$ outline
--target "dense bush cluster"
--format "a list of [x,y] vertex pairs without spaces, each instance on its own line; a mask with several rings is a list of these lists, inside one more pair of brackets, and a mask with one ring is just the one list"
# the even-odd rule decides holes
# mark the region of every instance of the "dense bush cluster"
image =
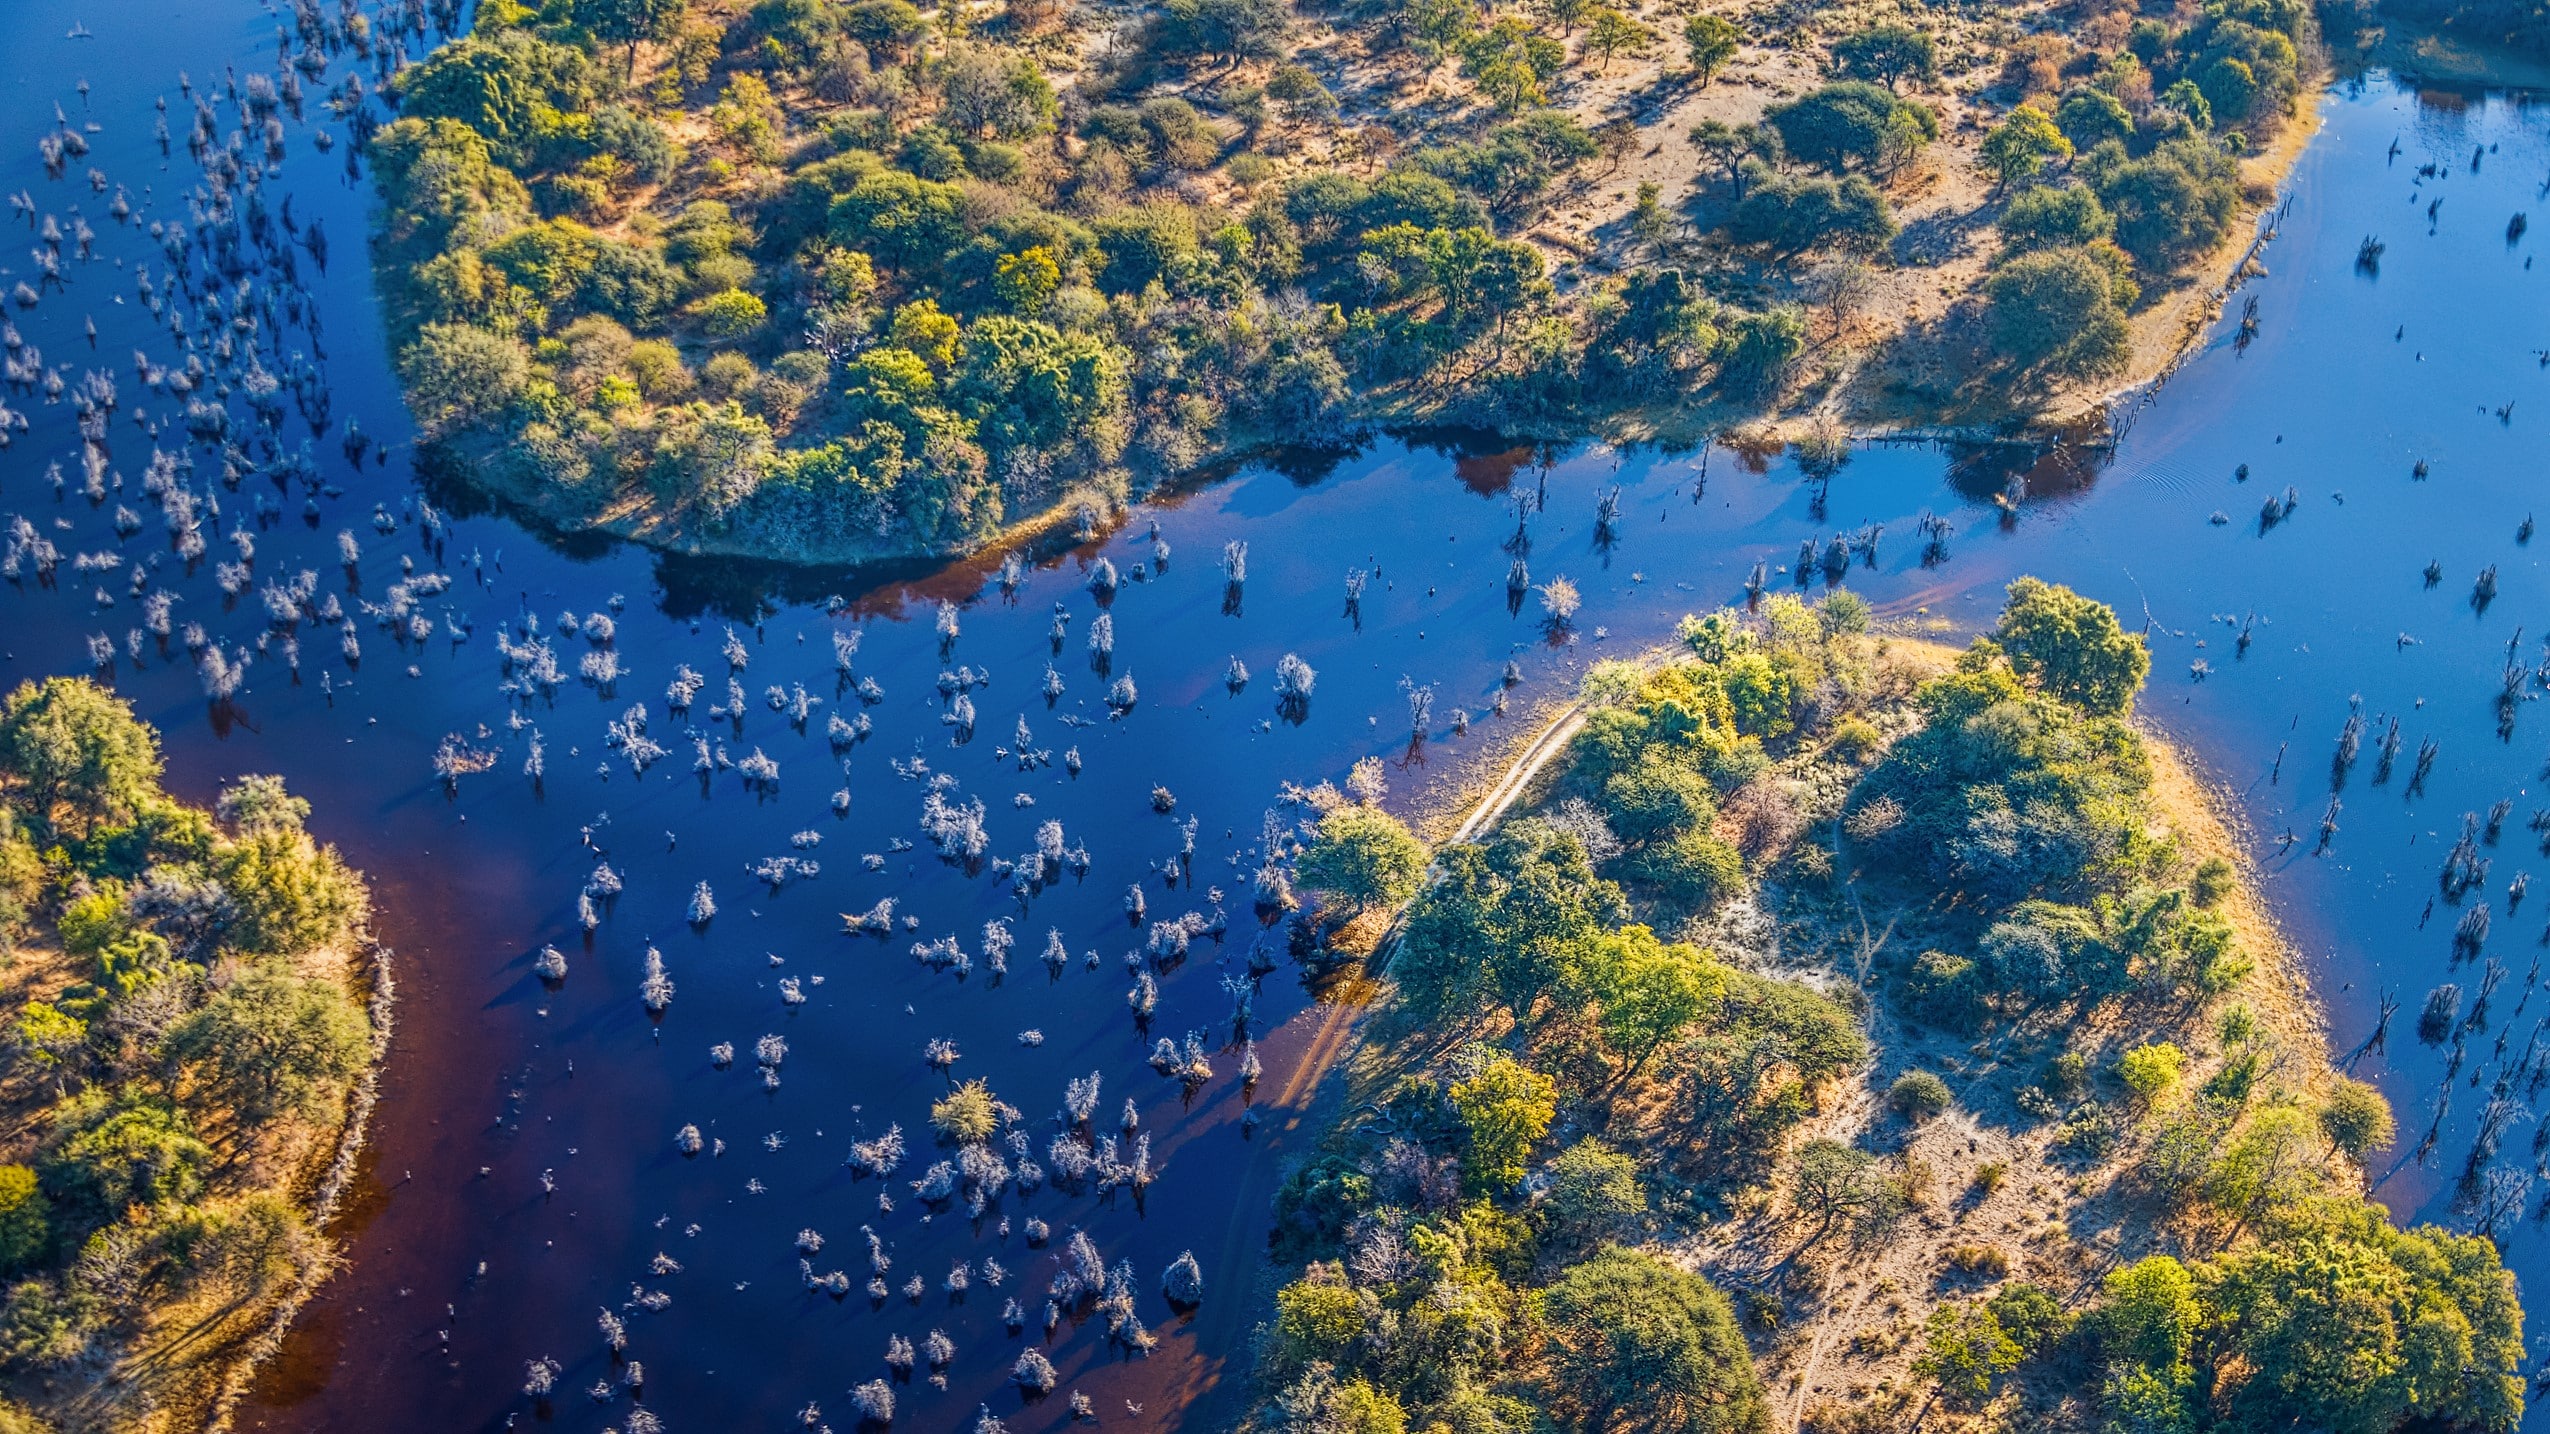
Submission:
[[321,1257],[316,1236],[280,1190],[277,1157],[333,1125],[371,1052],[368,1018],[348,989],[348,951],[368,911],[361,879],[302,829],[309,808],[272,777],[243,777],[209,813],[177,804],[160,791],[157,737],[120,701],[84,680],[56,679],[21,687],[0,704],[0,949],[11,953],[5,999],[8,1097],[33,1117],[0,1173],[0,1274],[10,1281],[0,1312],[0,1370],[32,1379],[112,1352],[160,1309],[200,1300],[226,1311],[250,1306]]
[[[1602,284],[1600,302],[1555,306],[1539,249],[1511,239],[1604,144],[1546,98],[1565,47],[1533,25],[1456,0],[1408,6],[1411,37],[1459,60],[1488,112],[1435,141],[1283,174],[1277,160],[1321,134],[1350,149],[1378,131],[1340,125],[1327,87],[1302,65],[1274,62],[1292,16],[1268,0],[1199,0],[1152,14],[1108,63],[1058,91],[1043,65],[1066,41],[1056,6],[1017,0],[984,24],[951,6],[933,23],[903,0],[762,0],[734,19],[702,5],[547,0],[481,6],[474,31],[403,72],[394,89],[401,116],[369,141],[384,202],[380,249],[400,371],[424,430],[502,467],[504,486],[570,523],[635,509],[777,554],[957,547],[1078,493],[1103,500],[1252,440],[1316,438],[1367,416],[1453,412],[1490,421],[1590,412],[1675,394],[1719,376],[1750,392],[1776,379],[1803,346],[1794,317],[1725,311],[1672,271]],[[1614,54],[1644,32],[1610,11],[1590,16],[1589,53]],[[1869,208],[1863,182],[1834,201]],[[1155,83],[1191,65],[1196,83]]]
[[[2022,1112],[2051,1124],[2056,1151],[2093,1159],[2124,1155],[2155,1220],[2187,1220],[2206,1259],[2154,1255],[2112,1274],[2085,1320],[2043,1319],[2028,1285],[1935,1309],[1917,1368],[1955,1402],[1980,1403],[2008,1373],[2045,1351],[2068,1350],[2103,1372],[2097,1400],[2116,1428],[2163,1429],[2285,1426],[2380,1431],[2415,1425],[2511,1429],[2520,1413],[2520,1313],[2493,1243],[2430,1229],[2401,1232],[2341,1172],[2393,1139],[2392,1113],[2371,1086],[2331,1077],[2313,1095],[2277,1077],[2278,1052],[2238,990],[2255,965],[2225,907],[2238,885],[2226,862],[2193,862],[2148,812],[2152,762],[2126,719],[2149,657],[2106,608],[2057,586],[2021,579],[1995,631],[1914,696],[1922,718],[1853,789],[1842,825],[1854,856],[1883,874],[1952,896],[1951,934],[1895,971],[1893,997],[1906,1017],[1970,1035],[1998,1023],[1997,1040],[2050,1035],[2056,1051],[2016,1100]],[[2114,1057],[2109,1098],[2074,1033],[2120,1008],[2154,1013],[2137,1024],[2188,1032],[2134,1045]],[[2192,1042],[2209,1034],[2214,1060],[2200,1069]]]
[[2301,90],[2305,55],[2318,43],[2312,8],[2301,0],[2215,0],[2188,26],[2150,17],[2135,21],[2121,50],[2086,57],[2085,72],[2048,105],[2020,104],[1985,138],[1983,162],[2012,197],[2000,221],[2006,249],[1986,289],[1996,347],[2023,368],[2057,378],[2101,377],[2122,371],[2132,355],[2126,319],[2146,290],[2214,251],[2229,234],[2241,201],[2237,160],[2255,133],[2283,123]]
[[[1726,614],[1686,625],[1694,656],[1653,672],[1603,663],[1586,679],[1592,718],[1572,743],[1565,781],[1531,812],[1437,856],[1435,877],[1413,894],[1389,967],[1403,1019],[1424,1032],[1472,1031],[1478,1036],[1400,1076],[1378,1095],[1376,1121],[1291,1175],[1278,1202],[1278,1254],[1306,1268],[1282,1293],[1262,1351],[1266,1428],[1528,1427],[1535,1409],[1566,1430],[1762,1428],[1768,1410],[1728,1300],[1704,1280],[1639,1251],[1654,1179],[1727,1189],[1768,1165],[1832,1080],[1864,1062],[1868,1046],[1851,1011],[1806,986],[1741,970],[1657,929],[1696,921],[1749,884],[1745,854],[1719,831],[1722,807],[1762,803],[1773,761],[1817,741],[1865,674],[1865,605],[1845,593],[1817,607],[1783,595],[1753,621]],[[1380,816],[1343,823],[1328,814],[1301,865],[1313,890],[1364,892],[1352,855]],[[1562,1112],[1578,1134],[1553,1141]]]
[[2186,1264],[2169,1255],[2152,1255],[2108,1275],[2086,1333],[2106,1362],[2101,1398],[2125,1427],[2192,1429],[2208,1409],[2222,1411],[2231,1427],[2305,1427],[2366,1432],[2421,1427],[2513,1430],[2524,1415],[2521,1318],[2514,1282],[2491,1241],[2429,1226],[2403,1231],[2390,1224],[2379,1207],[2350,1198],[2311,1198],[2280,1206],[2265,1219],[2254,1243]]

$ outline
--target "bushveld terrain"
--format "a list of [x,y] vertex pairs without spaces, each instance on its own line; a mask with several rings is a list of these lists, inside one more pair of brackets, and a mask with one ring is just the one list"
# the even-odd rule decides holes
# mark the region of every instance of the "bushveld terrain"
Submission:
[[672,546],[819,560],[965,548],[1039,517],[1102,513],[1155,483],[1264,444],[1340,442],[1375,422],[1457,421],[1527,435],[1697,440],[1747,425],[1827,454],[1855,427],[2028,425],[2064,417],[2172,355],[2207,307],[2306,124],[2320,41],[2304,0],[1958,5],[1428,0],[1178,0],[1162,5],[956,0],[926,11],[901,0],[499,0],[389,86],[393,117],[356,113],[382,199],[375,258],[411,409],[454,469],[568,527],[597,527]]
[[[1298,869],[1329,964],[1383,981],[1324,1146],[1289,1178],[1277,1209],[1280,1285],[1261,1330],[1255,1427],[1274,1429],[1512,1428],[1750,1430],[2283,1428],[2514,1427],[2523,1405],[2521,1309],[2489,1237],[2398,1227],[2364,1197],[2363,1163],[2397,1135],[2380,1095],[2334,1069],[2298,962],[2260,903],[2232,834],[2201,783],[2131,715],[2149,660],[2102,606],[2022,579],[1995,633],[1962,652],[1868,632],[1866,608],[1847,592],[1685,621],[1686,650],[1659,664],[1598,664],[1569,750],[1483,838],[1432,853],[1356,792],[1311,791]],[[2483,1177],[2463,1194],[2483,1233],[2522,1215]]]

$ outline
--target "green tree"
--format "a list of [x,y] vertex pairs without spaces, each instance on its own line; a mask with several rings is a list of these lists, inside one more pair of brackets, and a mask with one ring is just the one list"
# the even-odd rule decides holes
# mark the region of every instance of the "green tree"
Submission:
[[1473,1076],[1450,1085],[1448,1099],[1464,1130],[1463,1171],[1471,1186],[1482,1191],[1502,1191],[1520,1182],[1529,1167],[1531,1150],[1546,1133],[1555,1115],[1557,1090],[1554,1080],[1501,1053],[1487,1056]]
[[2216,1369],[2245,1371],[2227,1398],[2232,1416],[2246,1427],[2297,1427],[2363,1434],[2413,1427],[2513,1430],[2523,1415],[2521,1315],[2513,1282],[2492,1242],[2428,1227],[2406,1232],[2390,1227],[2379,1208],[2354,1199],[2331,1199],[2304,1205],[2257,1242],[2218,1258],[2206,1297],[2208,1338],[2219,1350]]
[[921,298],[897,307],[889,325],[888,342],[897,348],[920,357],[934,374],[945,375],[955,366],[961,331],[959,321],[941,311],[935,299]]
[[2229,233],[2238,207],[2237,164],[2218,146],[2197,139],[2169,141],[2144,158],[2102,166],[2094,181],[2099,197],[2115,218],[2115,241],[2147,271],[2166,272],[2211,250]]
[[1121,452],[1128,400],[1127,355],[1098,335],[1075,329],[1067,333],[1045,322],[995,314],[976,319],[965,331],[948,391],[953,405],[975,422],[983,444],[996,456],[1022,451],[1050,454],[1082,452],[1110,462]]
[[2319,1123],[2332,1148],[2360,1164],[2371,1154],[2389,1145],[2397,1133],[2391,1108],[2376,1086],[2341,1076],[2317,1114]]
[[1025,56],[982,48],[967,48],[948,61],[941,78],[944,121],[970,139],[992,138],[1021,139],[1051,130],[1059,107],[1053,87],[1032,59]]
[[1273,58],[1281,54],[1290,29],[1291,9],[1279,0],[1168,0],[1151,36],[1154,50],[1167,56],[1193,55],[1227,60],[1232,63]]
[[1547,102],[1546,83],[1557,74],[1565,59],[1565,48],[1560,42],[1538,34],[1521,18],[1510,15],[1471,35],[1462,45],[1463,71],[1501,113],[1513,113]]
[[2122,143],[2130,141],[2135,133],[2133,116],[2123,103],[2105,90],[2082,86],[2065,95],[2057,107],[2054,116],[2057,126],[2076,149],[2084,152],[2110,140]]
[[2312,1137],[2316,1132],[2309,1117],[2295,1107],[2279,1106],[2260,1110],[2239,1129],[2205,1177],[2202,1194],[2211,1205],[2235,1218],[2234,1235],[2256,1221],[2303,1200],[2321,1185],[2323,1174]]
[[397,364],[409,409],[428,438],[443,437],[504,418],[525,395],[530,381],[529,352],[519,340],[464,324],[430,323],[399,353]]
[[325,1113],[369,1059],[369,1023],[350,997],[334,984],[304,979],[268,963],[252,966],[170,1032],[165,1049],[199,1094],[227,1109],[241,1126],[255,1127],[285,1116],[316,1118]]
[[1586,48],[1602,57],[1601,69],[1607,73],[1609,63],[1619,54],[1643,55],[1654,41],[1654,33],[1625,14],[1610,6],[1596,6],[1589,16]]
[[1791,1167],[1791,1198],[1797,1209],[1818,1221],[1815,1237],[1819,1239],[1841,1221],[1860,1213],[1881,1196],[1878,1187],[1882,1179],[1874,1155],[1828,1138],[1817,1138],[1801,1147]]
[[2185,1053],[2169,1041],[2138,1045],[2125,1052],[2119,1060],[2118,1073],[2137,1103],[2145,1108],[2154,1105],[2176,1090],[2186,1064]]
[[1458,321],[1480,312],[1495,318],[1501,332],[1505,319],[1547,291],[1543,261],[1537,248],[1515,241],[1498,240],[1485,228],[1468,226],[1455,230],[1436,230],[1426,235],[1425,255],[1434,288],[1443,296],[1448,317]]
[[2008,1335],[1994,1311],[1982,1301],[1952,1301],[1934,1308],[1926,1321],[1924,1347],[1913,1366],[1915,1373],[1937,1382],[1943,1394],[1953,1403],[1969,1406],[1979,1403],[1990,1393],[1995,1380],[2017,1367],[2025,1355],[2019,1344]]
[[1894,92],[1905,78],[1931,79],[1938,71],[1935,41],[1930,35],[1897,22],[1888,22],[1854,33],[1834,43],[1832,50],[1835,71],[1847,79],[1875,80]]
[[1720,990],[1715,965],[1693,945],[1661,942],[1644,925],[1632,925],[1603,938],[1590,964],[1595,974],[1592,993],[1600,1009],[1599,1026],[1605,1043],[1622,1062],[1621,1080],[1633,1078],[1654,1055],[1710,1010]]
[[1746,166],[1754,171],[1748,193],[1728,217],[1727,233],[1739,243],[1765,246],[1783,257],[1826,246],[1849,252],[1874,252],[1899,231],[1883,194],[1864,177],[1855,174],[1837,180],[1821,176],[1798,178],[1775,174],[1755,161]]
[[1398,819],[1378,808],[1358,804],[1338,807],[1321,818],[1315,838],[1297,861],[1299,879],[1311,889],[1332,895],[1353,911],[1404,902],[1416,893],[1428,862],[1425,848]]
[[346,865],[333,846],[320,847],[306,833],[270,826],[245,833],[216,851],[213,868],[236,908],[222,939],[230,949],[255,954],[295,954],[339,944],[360,926],[369,913],[368,897],[359,875]]
[[1853,163],[1890,168],[1915,154],[1938,135],[1937,117],[1927,106],[1898,98],[1888,88],[1863,81],[1845,80],[1826,85],[1798,99],[1772,106],[1765,113],[1765,121],[1779,132],[1789,154],[1839,173]]
[[1717,355],[1724,380],[1739,392],[1766,393],[1782,385],[1807,345],[1807,328],[1804,314],[1793,305],[1783,305],[1754,314],[1736,315],[1722,327]]
[[121,1218],[129,1205],[166,1206],[193,1201],[205,1188],[203,1172],[215,1164],[215,1156],[173,1107],[147,1102],[115,1107],[99,1097],[71,1102],[67,1117],[57,1117],[56,1136],[59,1142],[46,1161],[46,1184],[93,1225]]
[[2096,1321],[2103,1345],[2112,1357],[2157,1370],[2182,1370],[2187,1366],[2204,1313],[2197,1299],[2195,1278],[2181,1262],[2167,1255],[2153,1255],[2106,1275]]
[[869,174],[831,204],[830,229],[837,243],[861,250],[899,273],[934,274],[945,256],[955,250],[964,237],[957,203],[961,193],[956,187],[889,170]]
[[1777,130],[1754,124],[1732,125],[1712,119],[1702,121],[1689,132],[1689,139],[1704,160],[1718,168],[1739,203],[1748,189],[1747,160],[1774,161],[1782,151]]
[[573,11],[575,21],[602,42],[627,46],[624,73],[633,73],[638,47],[642,42],[665,42],[673,36],[687,11],[687,0],[574,0]]
[[1559,27],[1563,35],[1571,35],[1578,24],[1582,22],[1593,5],[1593,0],[1535,0],[1532,9],[1549,23]]
[[2234,56],[2224,55],[2215,58],[2196,77],[2196,82],[2212,113],[2234,122],[2242,121],[2251,114],[2262,88],[2255,72],[2247,62]]
[[1649,1205],[1634,1160],[1591,1137],[1577,1141],[1551,1163],[1544,1206],[1555,1223],[1554,1234],[1580,1247],[1619,1237]]
[[215,811],[219,818],[244,834],[277,830],[300,831],[311,811],[310,802],[289,793],[280,775],[244,775],[217,796]]
[[704,332],[712,339],[727,341],[743,338],[757,331],[768,321],[768,305],[759,296],[740,288],[729,288],[708,296],[698,306]]
[[1040,245],[1000,257],[996,262],[996,287],[1004,304],[1015,314],[1031,318],[1041,315],[1061,283],[1061,269],[1050,249]]
[[2024,576],[2008,586],[2008,598],[1994,637],[2019,675],[2050,694],[2098,716],[2125,715],[2149,670],[2150,658],[2143,638],[2123,632],[2112,609],[2063,587]]
[[128,704],[93,682],[76,678],[48,678],[42,682],[21,684],[0,707],[0,764],[25,790],[34,816],[48,831],[65,829],[83,837],[100,825],[125,823],[157,795],[157,781],[162,769],[156,733],[135,718]]
[[2023,104],[2015,108],[2005,120],[1988,132],[1981,147],[1982,166],[1995,176],[1995,193],[2035,178],[2050,163],[2070,159],[2074,147],[2048,114],[2032,105]]
[[1726,1297],[1703,1279],[1644,1254],[1611,1246],[1570,1269],[1539,1296],[1539,1308],[1549,1338],[1549,1366],[1544,1392],[1561,1428],[1581,1434],[1634,1430],[1663,1434],[1759,1434],[1769,1428],[1769,1409]]
[[1693,16],[1686,21],[1683,32],[1689,63],[1704,86],[1732,60],[1738,51],[1742,34],[1733,22],[1722,16],[1706,13]]
[[2092,249],[2060,248],[2024,253],[1993,272],[1984,285],[1995,344],[2025,368],[2064,378],[2101,376],[2121,371],[2131,361],[2132,339],[2129,324],[2116,298],[2121,276]]

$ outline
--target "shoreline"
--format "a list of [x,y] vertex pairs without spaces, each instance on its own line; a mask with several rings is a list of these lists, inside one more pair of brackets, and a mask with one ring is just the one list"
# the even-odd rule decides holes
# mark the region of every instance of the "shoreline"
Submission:
[[395,1025],[396,995],[394,952],[377,945],[372,950],[371,989],[366,1009],[371,1029],[371,1055],[362,1078],[349,1094],[346,1116],[306,1214],[323,1244],[323,1254],[281,1296],[260,1334],[222,1376],[209,1411],[200,1427],[208,1434],[224,1434],[233,1427],[239,1405],[253,1389],[260,1374],[283,1347],[303,1310],[344,1262],[343,1253],[327,1229],[337,1219],[367,1147]]

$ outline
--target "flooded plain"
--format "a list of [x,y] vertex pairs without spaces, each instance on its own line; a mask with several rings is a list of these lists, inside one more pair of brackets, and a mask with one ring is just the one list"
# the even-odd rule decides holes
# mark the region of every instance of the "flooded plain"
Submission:
[[[189,560],[142,491],[153,450],[188,452],[182,400],[128,376],[186,353],[135,285],[169,268],[151,222],[183,223],[205,170],[152,135],[160,97],[181,133],[193,96],[275,64],[277,11],[202,0],[159,13],[29,0],[0,29],[0,113],[28,139],[0,181],[96,239],[11,318],[42,371],[116,373],[104,497],[83,497],[79,405],[32,381],[7,396],[29,421],[0,458],[0,517],[25,516],[61,561],[0,588],[0,679],[98,672],[168,734],[171,790],[198,801],[241,772],[278,771],[317,808],[311,825],[372,876],[401,988],[398,1032],[342,1270],[240,1415],[247,1428],[486,1430],[533,1419],[525,1362],[556,1359],[561,1427],[627,1422],[598,1315],[622,1319],[648,1408],[674,1429],[855,1425],[851,1388],[888,1375],[892,1341],[918,1352],[893,1394],[906,1427],[1062,1428],[1077,1390],[1111,1427],[1173,1427],[1243,1377],[1268,1206],[1337,1026],[1251,901],[1268,823],[1293,820],[1282,792],[1383,756],[1397,807],[1427,806],[1598,658],[1651,646],[1685,613],[1742,601],[1747,576],[1823,586],[1799,546],[1878,527],[1875,558],[1840,575],[1893,618],[1963,634],[1988,623],[2008,578],[2034,572],[2110,601],[2155,647],[2146,716],[2189,744],[2231,790],[2345,1052],[2398,1000],[2386,1045],[2359,1061],[2398,1105],[2404,1139],[2378,1193],[2404,1215],[2471,1225],[2456,1188],[2487,1123],[2503,1234],[2528,1289],[2550,1287],[2528,1090],[2486,1115],[2497,1079],[2529,1051],[2543,908],[2506,892],[2541,856],[2550,585],[2530,536],[2550,395],[2550,304],[2512,215],[2550,203],[2550,117],[2512,98],[2425,92],[2376,76],[2332,91],[2263,265],[2189,364],[2126,415],[2112,453],[1864,447],[1816,501],[1787,463],[1729,452],[1508,451],[1487,440],[1375,441],[1360,452],[1244,469],[1049,550],[884,576],[766,570],[542,539],[417,479],[362,260],[367,189],[318,94],[360,61],[339,55],[259,188],[335,240],[324,269],[301,248],[309,319],[284,313],[254,339],[325,386],[325,424],[286,414],[283,448],[225,484],[216,450],[191,448],[208,555]],[[2491,934],[2463,961],[2434,877],[2463,824],[2501,803]],[[930,1103],[975,1078],[1018,1113],[1001,1172],[958,1168],[929,1135]],[[1129,1276],[1148,1356],[1099,1315],[1046,1307],[1077,1232]],[[2454,1060],[2414,1032],[2429,987],[2495,981],[2497,1018]],[[155,561],[143,583],[248,670],[216,703],[185,644],[152,638],[129,574]],[[1517,547],[1536,582],[1570,577],[1585,606],[1556,640],[1506,586]],[[272,614],[257,589],[306,572],[344,623]],[[1161,1271],[1191,1250],[1206,1284],[1191,1313],[1160,1297]],[[1009,1377],[1026,1347],[1053,1361],[1056,1394],[1027,1400]],[[1306,710],[1279,709],[1276,671],[1289,655],[1317,673]],[[88,152],[48,178],[32,139],[70,129]],[[2357,711],[2366,755],[2341,775],[2331,757]],[[349,462],[353,424],[389,456]],[[2374,779],[2394,719],[2397,770]]]

